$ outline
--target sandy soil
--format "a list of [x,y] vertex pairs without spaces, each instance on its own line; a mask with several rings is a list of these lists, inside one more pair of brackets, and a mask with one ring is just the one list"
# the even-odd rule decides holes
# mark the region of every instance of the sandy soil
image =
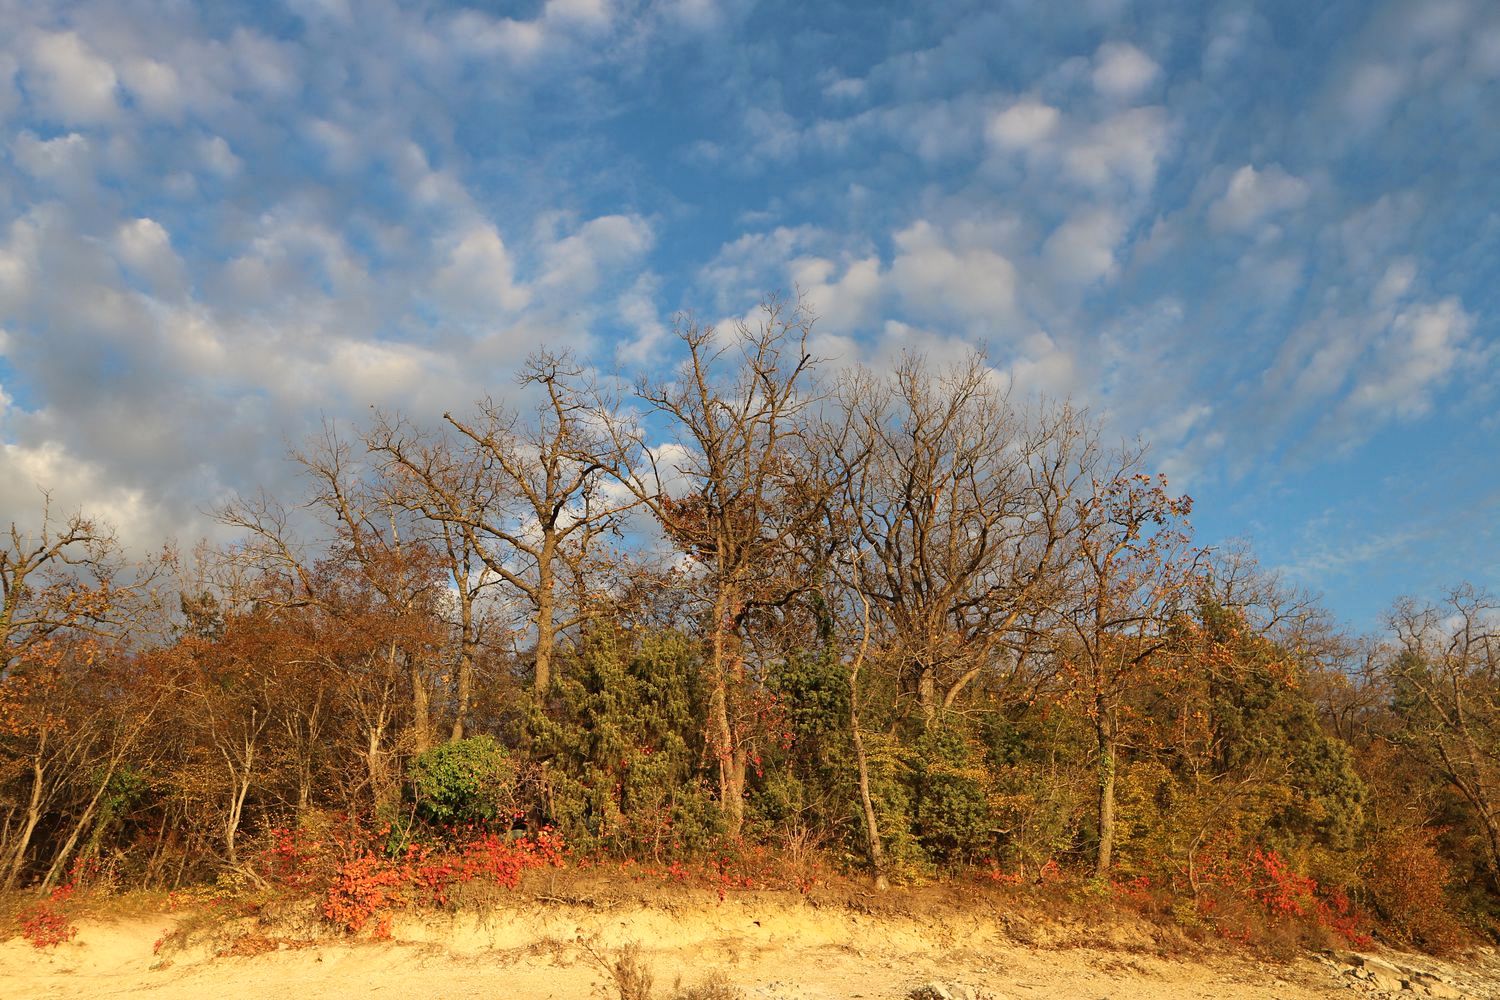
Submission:
[[[1340,976],[1336,967],[1309,959],[1282,965],[1197,948],[1184,957],[1163,957],[1148,928],[1112,922],[1107,927],[1025,920],[989,907],[942,907],[922,913],[878,912],[769,894],[716,900],[684,893],[674,898],[586,903],[517,898],[479,915],[395,917],[392,941],[315,941],[269,934],[264,920],[192,929],[191,918],[168,914],[87,920],[75,940],[44,953],[17,939],[0,944],[0,997],[297,998],[559,998],[617,997],[598,958],[610,959],[632,941],[654,975],[660,1000],[671,997],[675,982],[693,986],[713,976],[734,985],[747,1000],[897,999],[928,981],[966,985],[995,1000],[1194,998],[1297,998],[1379,995]],[[1465,984],[1464,996],[1498,996],[1476,978]],[[157,954],[155,944],[175,928],[179,933]]]

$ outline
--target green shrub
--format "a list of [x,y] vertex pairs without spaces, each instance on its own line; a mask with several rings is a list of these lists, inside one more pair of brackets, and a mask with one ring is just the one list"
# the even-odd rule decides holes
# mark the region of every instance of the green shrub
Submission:
[[415,757],[409,766],[409,778],[417,815],[429,823],[441,826],[469,823],[487,823],[509,816],[514,806],[516,770],[509,754],[491,736],[481,735],[435,747]]
[[940,865],[964,864],[993,854],[993,823],[983,782],[986,775],[982,757],[961,732],[943,725],[936,725],[929,728],[918,740],[913,752],[912,771],[913,792],[912,797],[914,828],[920,842],[932,861]]

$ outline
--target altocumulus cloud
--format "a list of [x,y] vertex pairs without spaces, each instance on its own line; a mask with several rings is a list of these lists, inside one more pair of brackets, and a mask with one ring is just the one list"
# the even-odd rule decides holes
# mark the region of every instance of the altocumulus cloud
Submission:
[[[358,421],[373,403],[425,418],[511,386],[512,367],[536,346],[570,347],[608,366],[670,364],[672,315],[743,316],[764,292],[800,288],[823,319],[818,348],[836,360],[884,364],[905,349],[944,359],[980,344],[1013,392],[1072,395],[1123,436],[1150,435],[1156,462],[1199,496],[1199,528],[1207,540],[1251,530],[1271,561],[1294,567],[1349,615],[1368,618],[1402,570],[1399,548],[1362,545],[1350,523],[1381,537],[1408,537],[1413,516],[1460,525],[1492,514],[1499,473],[1420,510],[1367,504],[1365,484],[1391,478],[1439,483],[1454,463],[1493,442],[1500,179],[1500,9],[1478,1],[1339,3],[1314,21],[1289,2],[1213,11],[1182,3],[931,4],[918,19],[897,3],[842,8],[733,0],[553,0],[509,10],[384,0],[172,8],[131,0],[0,3],[0,336],[0,503],[18,519],[37,508],[37,486],[112,518],[135,545],[214,530],[200,511],[238,490],[295,490],[283,452],[326,418]],[[1428,563],[1472,575],[1476,553],[1448,535],[1429,535]],[[1312,524],[1324,532],[1318,561],[1295,558]]]

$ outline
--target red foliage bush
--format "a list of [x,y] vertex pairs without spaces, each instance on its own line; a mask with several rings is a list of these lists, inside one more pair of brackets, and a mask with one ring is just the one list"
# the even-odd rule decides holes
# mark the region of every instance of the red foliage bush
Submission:
[[47,897],[25,908],[18,914],[21,936],[39,950],[58,945],[73,939],[77,934],[77,930],[64,910],[64,906],[76,892],[76,882],[70,881],[53,889]]
[[[381,914],[400,903],[409,878],[401,867],[392,865],[385,859],[373,854],[366,854],[341,865],[333,882],[327,887],[323,907],[324,916],[350,933],[358,933],[374,917]],[[382,921],[382,928],[388,932],[388,924]]]
[[560,837],[548,828],[531,837],[509,838],[485,832],[459,845],[441,848],[419,843],[410,844],[395,859],[374,849],[374,838],[356,825],[347,824],[317,841],[288,829],[273,829],[259,861],[259,868],[270,884],[299,892],[312,891],[322,896],[322,915],[348,933],[359,933],[375,920],[377,937],[389,937],[393,912],[417,901],[449,906],[455,886],[479,882],[513,890],[526,870],[562,864],[568,852]]
[[1293,944],[1305,938],[1325,937],[1332,933],[1354,946],[1365,947],[1371,939],[1359,929],[1359,914],[1341,890],[1320,888],[1314,879],[1296,872],[1278,852],[1255,847],[1244,853],[1230,851],[1199,857],[1200,880],[1196,897],[1199,912],[1225,937],[1251,944]]

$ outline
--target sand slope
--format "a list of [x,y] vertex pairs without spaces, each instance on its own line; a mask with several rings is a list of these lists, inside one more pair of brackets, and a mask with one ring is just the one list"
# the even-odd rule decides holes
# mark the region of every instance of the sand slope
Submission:
[[[1379,995],[1363,984],[1347,982],[1333,967],[1310,960],[1281,965],[1211,951],[1170,959],[1154,954],[1142,930],[1116,926],[1103,929],[1026,924],[1004,913],[951,911],[912,916],[870,913],[781,897],[732,897],[724,902],[684,898],[589,905],[516,899],[481,915],[397,915],[391,942],[278,939],[255,921],[184,936],[154,954],[154,945],[183,917],[169,914],[84,923],[76,940],[44,953],[17,939],[0,944],[0,995],[10,1000],[35,997],[278,998],[390,997],[411,998],[578,998],[615,996],[595,956],[612,957],[625,943],[638,943],[665,999],[676,979],[690,985],[716,973],[754,1000],[814,1000],[856,998],[894,1000],[927,981],[964,984],[996,1000],[1086,998],[1287,998]],[[1472,975],[1463,987],[1465,996],[1497,995]],[[221,954],[234,948],[267,951],[251,955]]]

